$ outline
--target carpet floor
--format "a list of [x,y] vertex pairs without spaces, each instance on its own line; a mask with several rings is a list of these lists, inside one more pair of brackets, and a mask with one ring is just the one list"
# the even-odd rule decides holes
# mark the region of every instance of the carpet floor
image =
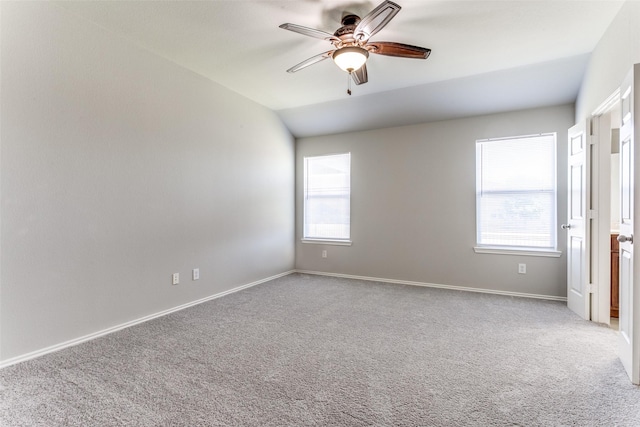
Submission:
[[298,274],[293,274],[67,349],[0,370],[0,426],[32,426],[640,426],[640,389],[630,383],[616,355],[617,332],[581,319],[557,302]]

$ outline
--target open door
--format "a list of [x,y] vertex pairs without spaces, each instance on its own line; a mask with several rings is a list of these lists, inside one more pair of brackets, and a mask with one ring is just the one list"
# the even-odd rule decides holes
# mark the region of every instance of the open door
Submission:
[[589,198],[590,194],[590,169],[590,146],[587,122],[574,125],[568,132],[568,222],[561,226],[567,233],[567,303],[569,308],[583,318],[589,320],[590,315],[589,238],[589,220],[588,216],[590,204]]
[[635,186],[635,164],[639,164],[640,158],[635,157],[640,154],[640,150],[635,150],[634,145],[636,140],[634,123],[639,109],[633,103],[640,98],[634,93],[637,88],[640,75],[640,65],[635,65],[625,79],[620,89],[621,103],[620,154],[620,194],[621,210],[619,242],[619,266],[620,270],[619,283],[619,329],[620,333],[619,344],[619,357],[626,371],[634,384],[640,384],[640,341],[638,328],[634,328],[634,318],[640,314],[640,292],[635,292],[634,283],[640,283],[634,276],[640,272],[640,268],[635,268],[636,257],[634,255],[634,223],[639,220],[634,217],[640,213],[640,209],[635,209],[635,201],[640,201],[640,197],[635,197],[635,190],[640,189],[640,185]]

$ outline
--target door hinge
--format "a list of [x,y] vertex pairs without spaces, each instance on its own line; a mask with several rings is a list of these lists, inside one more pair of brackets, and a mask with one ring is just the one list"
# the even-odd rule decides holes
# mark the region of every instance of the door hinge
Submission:
[[595,285],[593,284],[587,284],[587,293],[590,294],[594,294],[595,292]]
[[596,210],[589,210],[588,209],[587,214],[588,219],[596,219],[598,218],[598,214]]

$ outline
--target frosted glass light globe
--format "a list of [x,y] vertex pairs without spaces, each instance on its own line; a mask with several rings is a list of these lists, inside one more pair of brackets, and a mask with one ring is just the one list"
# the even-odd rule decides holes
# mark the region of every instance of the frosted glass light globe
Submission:
[[368,51],[362,48],[355,46],[348,46],[337,50],[333,53],[332,57],[337,66],[347,72],[352,72],[361,68],[365,63],[368,57]]

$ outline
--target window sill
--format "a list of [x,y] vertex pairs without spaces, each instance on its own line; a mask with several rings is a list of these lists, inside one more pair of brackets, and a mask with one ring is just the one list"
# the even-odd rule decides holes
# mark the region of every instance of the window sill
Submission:
[[351,246],[353,241],[349,240],[343,240],[321,239],[304,239],[305,238],[301,239],[302,244],[303,243],[310,244],[320,244],[340,246]]
[[473,248],[476,253],[490,254],[511,255],[529,256],[546,257],[554,257],[556,258],[562,255],[561,251],[546,249],[524,248],[523,249],[498,247],[483,246],[479,247],[477,246]]

